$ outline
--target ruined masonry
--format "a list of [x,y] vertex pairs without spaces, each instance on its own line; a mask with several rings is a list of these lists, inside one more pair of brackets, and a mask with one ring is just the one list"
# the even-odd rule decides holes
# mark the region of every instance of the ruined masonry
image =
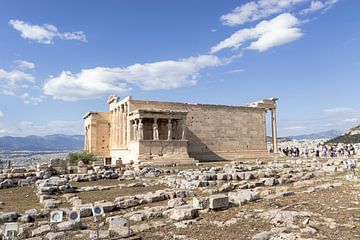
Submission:
[[266,112],[271,110],[271,118],[273,149],[276,154],[277,149],[276,106],[277,98],[266,99],[243,106],[233,106],[152,101],[136,100],[129,96],[122,100],[113,95],[108,98],[109,112],[89,112],[84,116],[85,124],[85,139],[84,150],[92,152],[107,165],[113,165],[126,164],[131,162],[144,164],[167,163],[175,163],[184,164],[194,162],[194,160],[206,161],[213,160],[234,160],[268,155],[266,140]]

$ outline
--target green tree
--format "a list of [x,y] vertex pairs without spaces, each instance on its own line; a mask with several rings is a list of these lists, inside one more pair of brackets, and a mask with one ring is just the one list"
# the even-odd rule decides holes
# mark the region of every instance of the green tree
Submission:
[[83,152],[72,152],[68,154],[69,164],[72,165],[77,165],[79,161],[81,161],[85,164],[91,164],[94,160],[95,162],[96,158],[94,154],[86,151],[81,151]]

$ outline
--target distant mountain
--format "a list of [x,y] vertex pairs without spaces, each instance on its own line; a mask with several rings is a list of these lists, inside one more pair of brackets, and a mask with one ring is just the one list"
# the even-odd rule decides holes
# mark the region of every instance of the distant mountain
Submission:
[[8,136],[0,137],[0,151],[50,151],[73,150],[78,150],[83,149],[84,139],[84,135],[70,135],[54,134],[56,135],[38,136],[33,135],[25,137],[14,137]]
[[316,133],[293,136],[289,136],[285,138],[287,138],[295,140],[301,140],[308,139],[312,140],[317,139],[332,139],[341,135],[342,133],[341,131],[335,130],[328,130],[330,131],[325,131]]
[[357,126],[352,128],[346,132],[342,135],[334,138],[328,141],[330,143],[347,143],[345,144],[354,143],[360,143],[360,125]]

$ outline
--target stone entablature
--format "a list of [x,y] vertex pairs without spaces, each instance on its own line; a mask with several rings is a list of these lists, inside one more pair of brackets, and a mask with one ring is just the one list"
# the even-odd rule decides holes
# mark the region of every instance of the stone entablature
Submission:
[[[109,148],[108,154],[98,155],[105,158],[110,158],[113,164],[120,159],[125,163],[132,161],[148,161],[148,159],[183,159],[195,158],[201,160],[209,160],[232,159],[242,156],[267,154],[266,135],[266,112],[271,109],[272,115],[272,123],[275,151],[276,149],[276,99],[267,99],[244,106],[232,106],[151,101],[136,100],[129,96],[122,100],[115,96],[110,96],[108,101],[109,107],[107,129]],[[95,125],[100,124],[105,127],[105,124],[99,120],[97,113],[90,113],[85,116],[85,131],[90,131],[86,127],[90,124]],[[95,152],[93,143],[98,136],[93,134],[86,134],[85,149]]]

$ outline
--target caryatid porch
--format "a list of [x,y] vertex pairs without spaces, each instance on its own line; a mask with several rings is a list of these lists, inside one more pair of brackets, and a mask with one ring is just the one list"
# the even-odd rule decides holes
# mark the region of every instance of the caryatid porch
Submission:
[[138,159],[147,161],[152,160],[156,160],[157,157],[173,159],[178,159],[191,160],[187,151],[186,126],[186,121],[187,111],[169,110],[155,110],[139,109],[129,113],[130,133],[130,140],[129,147],[130,151],[134,153],[137,151]]

